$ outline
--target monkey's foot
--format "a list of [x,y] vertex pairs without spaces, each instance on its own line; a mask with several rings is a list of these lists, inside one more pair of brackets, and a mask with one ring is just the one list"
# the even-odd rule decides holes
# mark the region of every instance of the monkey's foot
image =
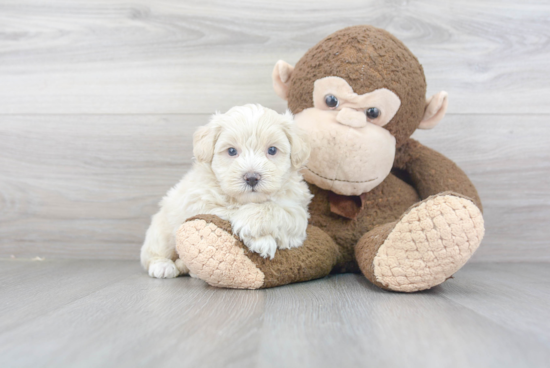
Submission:
[[397,221],[375,228],[362,237],[356,246],[356,255],[360,268],[368,279],[376,285],[382,288],[396,291],[409,292],[424,290],[440,284],[450,277],[466,263],[478,247],[484,235],[484,223],[482,215],[477,206],[469,199],[453,193],[445,193],[430,197],[414,206]]
[[336,262],[339,252],[337,247],[330,237],[316,227],[309,226],[307,230],[308,238],[301,247],[289,249],[277,250],[274,259],[263,258],[257,253],[251,251],[232,233],[230,223],[212,215],[200,215],[187,220],[178,230],[176,238],[176,248],[181,259],[188,268],[191,274],[205,281],[212,286],[229,288],[252,289],[266,288],[323,277],[329,274]]

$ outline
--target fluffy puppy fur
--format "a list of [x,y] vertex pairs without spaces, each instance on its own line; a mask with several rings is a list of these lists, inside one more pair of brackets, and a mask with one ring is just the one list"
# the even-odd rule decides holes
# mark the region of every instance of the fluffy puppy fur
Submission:
[[[265,257],[273,257],[277,248],[282,249],[300,246],[305,239],[309,215],[307,208],[312,196],[299,171],[309,157],[309,147],[295,126],[290,112],[281,115],[257,104],[231,108],[226,114],[215,114],[207,125],[199,128],[194,135],[194,165],[178,184],[170,190],[160,203],[160,211],[154,215],[141,250],[141,263],[151,277],[170,278],[189,272],[175,251],[175,232],[187,218],[200,214],[213,214],[231,222],[234,233],[238,235],[249,249]],[[257,183],[250,180],[250,176],[257,179]]]

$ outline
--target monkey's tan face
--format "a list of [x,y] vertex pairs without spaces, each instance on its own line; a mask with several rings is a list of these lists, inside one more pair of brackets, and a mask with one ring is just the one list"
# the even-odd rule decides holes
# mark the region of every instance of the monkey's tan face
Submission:
[[401,105],[400,98],[388,89],[380,89],[358,96],[344,79],[337,77],[327,77],[315,81],[313,95],[314,107],[304,110],[295,116],[295,123],[309,135],[312,150],[310,159],[302,172],[307,181],[320,187],[344,195],[358,195],[370,191],[384,180],[390,172],[393,165],[396,147],[396,139],[383,127],[391,120]]

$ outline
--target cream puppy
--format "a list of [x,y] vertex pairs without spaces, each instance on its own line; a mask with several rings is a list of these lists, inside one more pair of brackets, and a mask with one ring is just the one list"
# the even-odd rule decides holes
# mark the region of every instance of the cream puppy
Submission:
[[200,127],[194,135],[194,151],[195,161],[192,168],[175,187],[170,190],[160,203],[160,211],[154,215],[141,250],[141,263],[152,277],[169,278],[188,273],[188,269],[178,257],[175,248],[175,233],[186,219],[199,214],[212,214],[229,221],[235,234],[239,236],[248,248],[264,257],[273,257],[277,249],[285,249],[300,246],[305,239],[309,215],[307,208],[312,196],[299,171],[309,157],[310,148],[294,125],[292,115],[288,112],[282,115],[259,105],[250,105],[231,108],[226,114],[215,114],[207,125]]

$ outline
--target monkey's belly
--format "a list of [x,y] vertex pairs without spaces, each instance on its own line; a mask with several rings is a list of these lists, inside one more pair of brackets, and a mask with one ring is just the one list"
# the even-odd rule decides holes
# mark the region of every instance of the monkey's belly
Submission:
[[354,246],[362,235],[379,225],[395,221],[411,206],[420,200],[416,190],[410,185],[390,173],[387,178],[378,186],[366,194],[363,208],[355,220],[347,219],[330,211],[329,192],[309,183],[310,192],[315,195],[309,207],[311,216],[310,223],[320,228],[330,235],[340,247],[342,255],[342,261],[334,270],[338,272],[360,272],[354,258]]

